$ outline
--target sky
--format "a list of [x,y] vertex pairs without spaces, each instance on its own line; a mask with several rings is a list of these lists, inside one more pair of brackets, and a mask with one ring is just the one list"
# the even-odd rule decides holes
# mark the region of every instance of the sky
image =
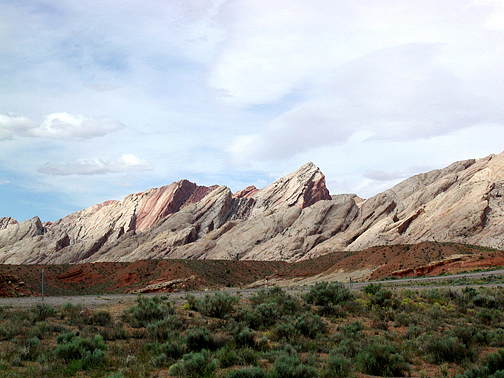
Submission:
[[501,153],[504,149],[504,0],[413,0],[405,1],[359,0],[355,1],[301,0],[99,0],[0,0],[0,217],[10,216],[22,222],[35,216],[50,222],[92,205],[184,179],[203,185],[225,185],[236,191],[251,185],[261,188],[311,161],[323,171],[331,194],[354,193],[366,199],[413,175],[446,166],[456,161]]

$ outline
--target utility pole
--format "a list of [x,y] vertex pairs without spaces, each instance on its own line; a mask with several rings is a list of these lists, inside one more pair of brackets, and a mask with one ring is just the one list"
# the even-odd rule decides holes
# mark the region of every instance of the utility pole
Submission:
[[42,280],[41,285],[42,297],[42,301],[44,301],[44,269],[42,269]]

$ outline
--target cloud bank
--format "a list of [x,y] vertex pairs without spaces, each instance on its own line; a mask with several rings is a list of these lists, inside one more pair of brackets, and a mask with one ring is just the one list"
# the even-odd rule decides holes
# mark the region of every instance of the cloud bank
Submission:
[[81,159],[72,161],[65,163],[47,163],[36,171],[40,173],[58,176],[81,175],[100,175],[114,173],[133,171],[146,171],[154,169],[143,159],[141,159],[132,154],[126,154],[118,158],[108,160],[96,159]]
[[57,113],[46,116],[43,122],[39,125],[27,117],[11,114],[0,114],[0,140],[12,139],[14,136],[57,139],[87,139],[100,137],[125,127],[123,124],[109,117],[101,117],[93,118],[80,115],[73,115],[66,113]]

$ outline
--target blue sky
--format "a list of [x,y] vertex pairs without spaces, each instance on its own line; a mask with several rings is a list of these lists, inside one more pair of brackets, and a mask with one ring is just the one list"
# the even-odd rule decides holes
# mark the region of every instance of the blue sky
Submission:
[[126,1],[0,0],[0,216],[11,216],[21,222],[38,214],[43,221],[53,221],[82,208],[185,178],[202,185],[225,184],[235,191],[250,185],[263,187],[311,160],[322,169],[332,194],[352,192],[367,198],[412,175],[445,166],[457,160],[482,157],[504,151],[504,0],[444,1],[405,1],[249,0]]

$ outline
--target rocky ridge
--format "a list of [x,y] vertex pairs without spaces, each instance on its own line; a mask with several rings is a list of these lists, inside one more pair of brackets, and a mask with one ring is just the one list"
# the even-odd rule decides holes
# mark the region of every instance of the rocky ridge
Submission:
[[53,223],[42,223],[37,217],[19,224],[10,218],[0,218],[0,264],[53,264],[175,258],[192,259],[271,260],[296,261],[315,257],[336,251],[355,251],[379,245],[412,244],[430,241],[444,241],[473,244],[500,248],[504,248],[504,153],[480,159],[457,162],[445,168],[413,176],[390,189],[366,200],[362,200],[354,194],[330,195],[325,185],[325,177],[315,165],[308,163],[295,172],[262,189],[250,187],[233,194],[226,186],[203,187],[183,180],[158,189],[130,195],[119,201],[109,201],[72,214]]

